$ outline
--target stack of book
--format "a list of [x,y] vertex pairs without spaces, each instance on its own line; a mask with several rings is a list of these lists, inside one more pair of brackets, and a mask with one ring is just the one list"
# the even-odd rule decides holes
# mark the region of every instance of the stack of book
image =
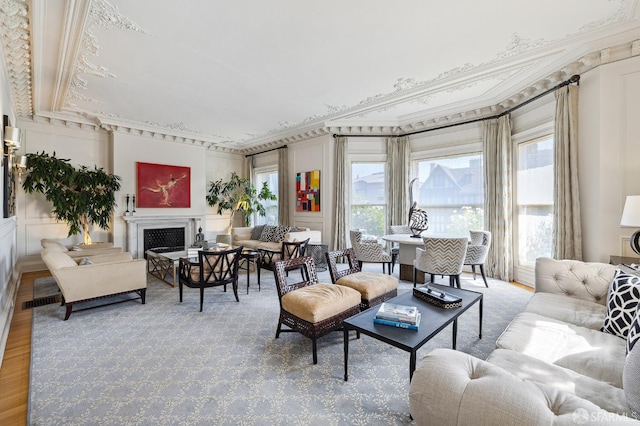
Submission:
[[374,323],[414,330],[418,330],[420,322],[421,315],[416,306],[403,305],[385,302],[381,304],[377,313],[374,319]]

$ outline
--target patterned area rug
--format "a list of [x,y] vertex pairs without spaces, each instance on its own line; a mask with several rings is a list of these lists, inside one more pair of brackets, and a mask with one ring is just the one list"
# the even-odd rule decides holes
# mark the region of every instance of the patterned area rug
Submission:
[[[409,354],[364,335],[358,340],[352,335],[349,358],[349,382],[343,382],[343,344],[341,332],[332,333],[318,340],[318,365],[312,365],[311,341],[296,333],[285,333],[274,339],[279,308],[273,275],[263,270],[261,292],[257,287],[253,273],[250,291],[246,295],[246,274],[241,277],[240,303],[236,302],[231,291],[225,293],[219,288],[205,290],[204,312],[200,313],[198,290],[185,288],[184,303],[178,302],[178,290],[152,277],[148,279],[147,303],[129,302],[72,314],[68,321],[63,321],[64,308],[54,304],[34,308],[29,425],[165,425],[169,424],[264,425],[400,425],[411,424],[408,403],[409,377]],[[487,290],[480,279],[463,278],[462,287],[485,293],[483,339],[478,339],[478,309],[474,306],[459,318],[458,349],[483,359],[494,349],[496,339],[515,315],[522,310],[531,296],[530,292],[497,280],[490,280]],[[418,351],[418,360],[436,347],[451,347],[451,329],[450,325]],[[413,284],[401,281],[400,292],[409,291]],[[319,272],[321,281],[330,282],[328,272]],[[366,265],[364,270],[377,271],[376,265]]]

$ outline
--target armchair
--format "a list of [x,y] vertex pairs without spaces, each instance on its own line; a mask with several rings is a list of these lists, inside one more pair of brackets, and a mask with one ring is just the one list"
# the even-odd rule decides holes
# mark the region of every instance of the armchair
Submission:
[[225,293],[228,285],[232,285],[233,290],[236,301],[239,302],[238,293],[238,264],[243,247],[239,247],[234,249],[215,251],[198,251],[198,262],[191,261],[186,258],[179,258],[179,299],[181,303],[183,299],[183,286],[200,289],[200,313],[203,309],[204,289],[219,286],[224,286]]
[[473,279],[476,280],[476,272],[475,265],[479,266],[480,270],[485,285],[488,289],[488,285],[484,269],[484,265],[488,254],[491,241],[491,233],[487,231],[470,231],[470,238],[464,262],[464,265],[470,265],[472,269]]
[[449,276],[450,286],[453,287],[455,283],[460,289],[460,277],[467,248],[468,242],[468,238],[445,238],[423,237],[425,248],[416,248],[416,258],[414,262],[414,276],[413,285],[416,286],[416,276],[418,270],[422,271],[431,275],[431,282],[434,282],[434,275],[445,275]]
[[[310,240],[308,237],[307,240],[290,242],[286,241],[282,242],[281,245],[280,250],[276,251],[264,248],[259,248],[260,256],[260,265],[264,268],[275,272],[275,262],[282,260],[286,260],[295,259],[306,255],[306,248]],[[287,274],[292,269],[300,269],[304,275],[304,269],[301,264],[296,268],[291,267],[287,270]],[[306,279],[303,274],[303,279]]]
[[352,247],[354,250],[360,269],[362,269],[362,262],[373,263],[382,263],[383,273],[385,273],[385,265],[387,266],[388,274],[391,275],[392,263],[392,256],[383,249],[385,247],[375,241],[363,240],[361,231],[350,230],[350,239]]

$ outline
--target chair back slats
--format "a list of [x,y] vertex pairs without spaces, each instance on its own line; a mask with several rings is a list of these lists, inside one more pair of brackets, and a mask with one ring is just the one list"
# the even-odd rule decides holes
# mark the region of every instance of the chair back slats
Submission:
[[[309,285],[315,284],[319,283],[314,261],[311,256],[304,256],[286,260],[281,260],[274,263],[274,275],[279,298],[292,291]],[[287,272],[289,270],[303,268],[303,276],[309,277],[308,279],[295,283],[290,283],[288,280]]]
[[303,241],[289,242],[282,242],[282,260],[294,259],[296,258],[305,256],[307,246],[310,238]]
[[[344,250],[339,250],[325,253],[329,267],[329,270],[332,281],[332,283],[336,283],[336,281],[343,277],[361,271],[353,248],[349,248]],[[348,268],[338,270],[337,261],[337,257],[346,257],[348,262]]]
[[200,282],[205,283],[230,283],[237,279],[238,273],[238,264],[242,247],[223,251],[203,251],[199,252],[199,262],[202,266],[200,269]]

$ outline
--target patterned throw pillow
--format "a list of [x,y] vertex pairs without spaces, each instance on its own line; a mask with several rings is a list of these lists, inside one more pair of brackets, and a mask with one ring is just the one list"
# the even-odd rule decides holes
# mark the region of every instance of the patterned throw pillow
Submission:
[[281,242],[285,240],[285,235],[290,231],[290,227],[289,226],[279,225],[281,226],[277,226],[275,231],[274,232],[274,241],[279,242]]
[[602,331],[627,339],[632,322],[637,310],[638,303],[640,300],[640,277],[638,272],[623,265],[619,265],[616,270],[609,292],[607,300],[607,312],[602,329]]
[[640,309],[637,308],[627,336],[627,354],[631,352],[636,343],[640,340]]
[[265,242],[269,242],[276,241],[272,238],[274,238],[274,234],[276,229],[276,226],[265,225],[260,236],[259,240]]

